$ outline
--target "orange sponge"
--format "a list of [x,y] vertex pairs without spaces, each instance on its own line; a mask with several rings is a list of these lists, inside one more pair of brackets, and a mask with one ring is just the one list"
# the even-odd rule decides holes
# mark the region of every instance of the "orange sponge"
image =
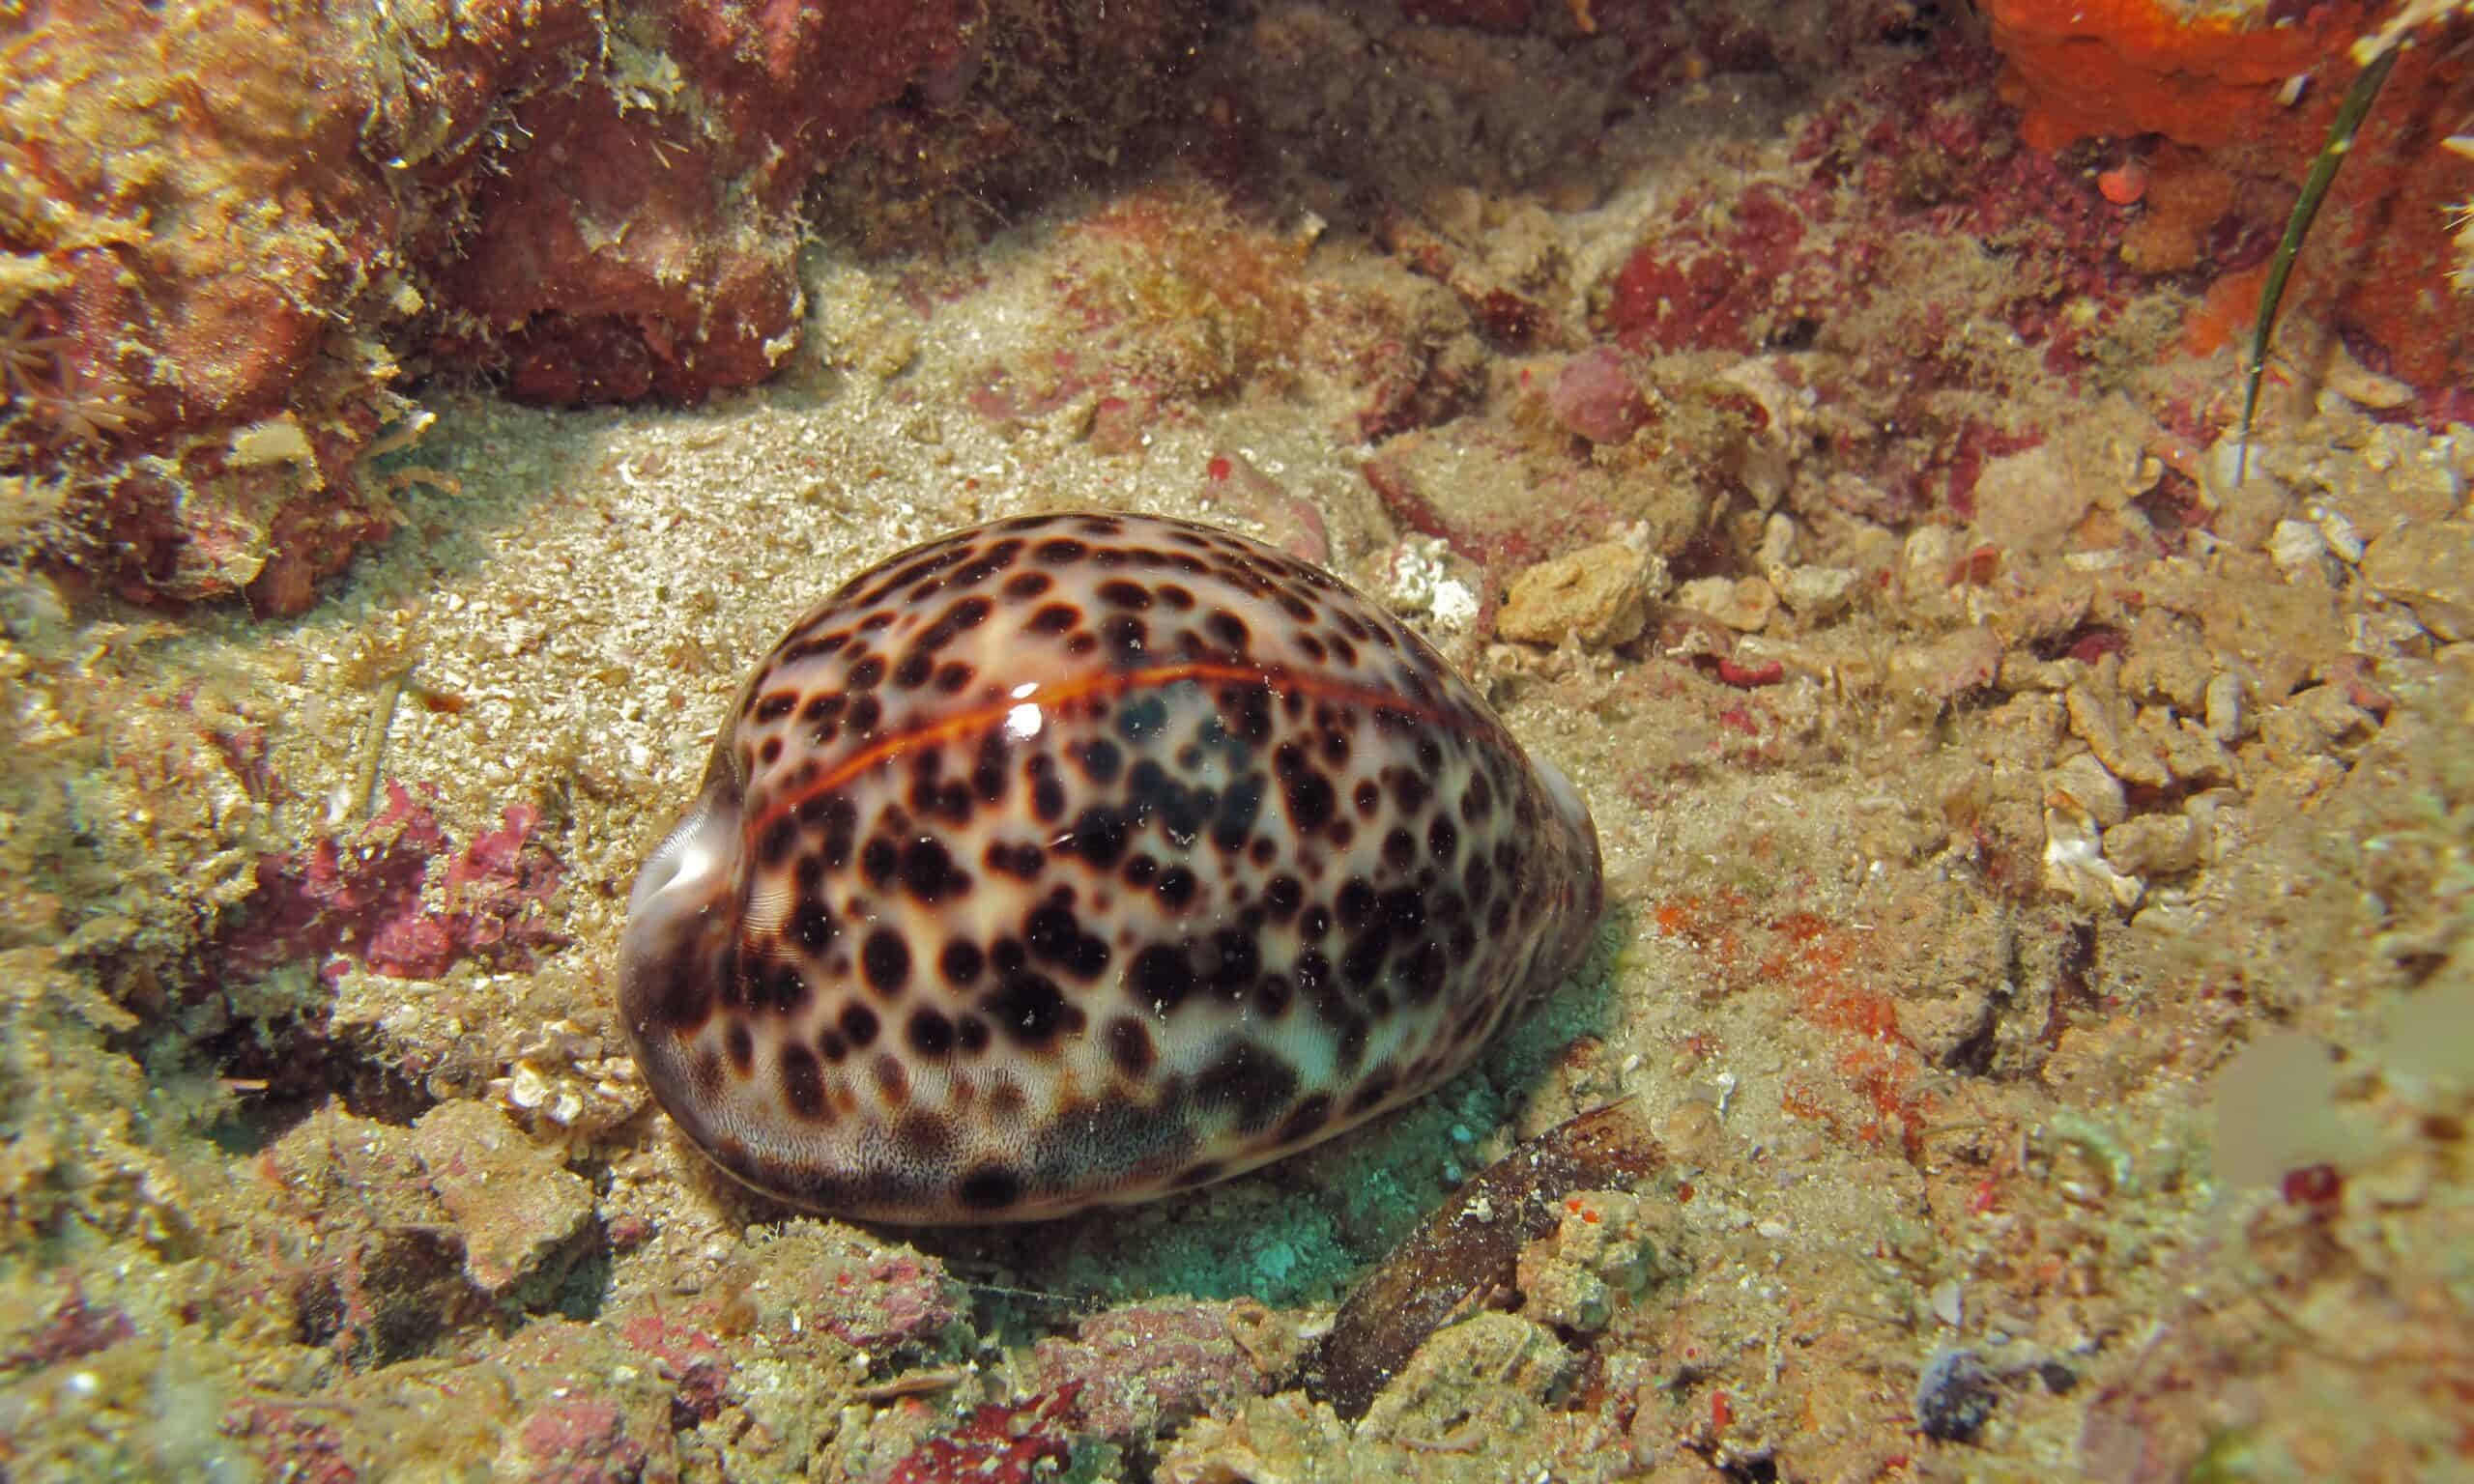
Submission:
[[[2299,19],[2273,23],[2183,15],[2169,0],[1984,0],[1996,44],[2004,56],[2003,95],[2024,110],[2022,133],[2034,148],[2054,151],[2085,138],[2159,134],[2187,150],[2156,149],[2145,163],[2158,172],[2144,216],[2124,246],[2135,266],[2160,272],[2198,265],[2199,239],[2190,230],[2225,207],[2225,184],[2233,177],[2298,179],[2318,152],[2342,93],[2358,72],[2345,49],[2386,14],[2370,0],[2334,0],[2310,6]],[[2354,147],[2288,291],[2288,305],[2369,337],[2387,357],[2384,368],[2426,389],[2463,385],[2474,379],[2474,326],[2448,289],[2450,209],[2474,191],[2474,166],[2434,144],[2460,115],[2474,61],[2462,48],[2417,46],[2402,57]],[[2186,328],[2185,347],[2201,353],[2249,325],[2262,272],[2257,270],[2219,278]],[[2317,80],[2297,107],[2279,101],[2287,78],[2316,69]],[[2178,171],[2192,198],[2177,202],[2164,186]]]
[[2222,145],[2253,133],[2280,112],[2277,96],[2287,79],[2315,66],[2367,27],[2368,8],[2358,3],[2317,5],[2300,21],[2261,27],[2216,17],[2187,21],[2151,0],[2085,0],[2062,6],[2048,0],[1987,0],[1995,43],[2007,59],[2003,95],[2027,111],[2022,129],[2029,145],[2050,151],[2088,136],[2119,136],[2154,131],[2193,146]]

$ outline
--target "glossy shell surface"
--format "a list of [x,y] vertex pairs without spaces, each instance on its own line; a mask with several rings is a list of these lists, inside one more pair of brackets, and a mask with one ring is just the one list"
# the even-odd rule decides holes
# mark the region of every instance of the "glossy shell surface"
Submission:
[[700,795],[646,866],[631,895],[620,976],[620,1011],[652,1092],[693,1141],[737,1179],[792,1203],[854,1217],[914,1223],[1035,1219],[1206,1184],[1309,1145],[1413,1098],[1467,1065],[1513,1013],[1578,965],[1601,906],[1598,848],[1585,807],[1560,774],[1533,762],[1479,696],[1405,626],[1326,574],[1248,538],[1165,518],[1094,514],[1022,518],[959,531],[906,552],[851,580],[798,621],[755,671],[720,729]]

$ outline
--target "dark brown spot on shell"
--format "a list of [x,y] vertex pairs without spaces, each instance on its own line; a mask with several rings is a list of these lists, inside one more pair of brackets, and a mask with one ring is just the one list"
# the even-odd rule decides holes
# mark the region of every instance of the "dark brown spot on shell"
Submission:
[[908,1070],[901,1058],[889,1052],[878,1054],[870,1066],[885,1104],[892,1108],[902,1108],[909,1099],[911,1083]]
[[912,1013],[906,1024],[906,1035],[909,1046],[923,1058],[931,1060],[942,1059],[953,1049],[956,1039],[954,1024],[942,1013],[932,1008],[922,1008]]
[[1202,1108],[1229,1113],[1238,1131],[1251,1134],[1266,1130],[1295,1098],[1301,1082],[1297,1071],[1276,1054],[1251,1041],[1234,1039],[1196,1077],[1195,1097]]
[[1130,1078],[1138,1080],[1148,1075],[1157,1061],[1157,1051],[1150,1031],[1141,1020],[1129,1016],[1118,1016],[1110,1020],[1108,1029],[1108,1051],[1112,1063],[1121,1073]]
[[947,1157],[960,1141],[952,1119],[927,1109],[911,1109],[895,1122],[892,1140],[897,1148],[908,1160],[921,1165],[933,1165]]
[[898,995],[907,981],[910,967],[910,956],[907,944],[897,930],[879,928],[871,933],[862,951],[861,961],[869,985],[878,993],[890,997]]
[[974,1167],[958,1182],[955,1192],[958,1203],[967,1210],[980,1213],[999,1212],[1018,1204],[1021,1198],[1022,1184],[1021,1176],[1010,1167],[994,1162]]
[[1335,1110],[1335,1099],[1328,1094],[1315,1094],[1302,1100],[1281,1122],[1270,1142],[1280,1145],[1289,1145],[1301,1143],[1313,1137],[1329,1123]]
[[815,1121],[825,1117],[827,1112],[822,1086],[821,1069],[817,1056],[804,1045],[792,1042],[782,1047],[780,1076],[786,1101],[794,1115],[803,1120]]

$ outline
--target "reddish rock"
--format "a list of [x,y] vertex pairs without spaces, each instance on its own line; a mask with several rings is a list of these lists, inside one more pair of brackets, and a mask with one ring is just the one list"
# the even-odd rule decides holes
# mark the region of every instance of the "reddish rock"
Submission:
[[[478,0],[447,25],[368,28],[354,17],[254,1],[169,14],[131,0],[54,6],[10,53],[13,87],[0,97],[0,246],[14,266],[0,289],[0,347],[14,416],[0,422],[0,473],[68,471],[73,482],[63,527],[87,542],[60,553],[139,600],[207,601],[245,592],[260,613],[298,614],[357,549],[390,528],[354,479],[354,465],[388,415],[392,361],[369,348],[419,314],[443,358],[502,364],[520,396],[565,403],[692,396],[762,379],[796,331],[795,206],[818,167],[852,147],[870,111],[960,52],[962,0],[855,0],[824,8],[781,0],[637,0],[612,13],[573,0]],[[296,420],[297,456],[240,467],[233,442],[279,414]]]
[[654,1312],[632,1315],[615,1324],[620,1342],[650,1360],[674,1387],[673,1412],[703,1421],[716,1416],[728,1403],[735,1369],[728,1351],[708,1329]]
[[1756,186],[1732,202],[1726,225],[1714,233],[1697,224],[1699,204],[1686,202],[1674,214],[1680,226],[1645,242],[1614,277],[1605,313],[1607,324],[1628,349],[1659,351],[1712,349],[1749,351],[1798,306],[1821,303],[1835,273],[1826,258],[1806,252],[1803,208],[1774,187]]
[[1562,368],[1546,397],[1550,412],[1567,430],[1594,443],[1620,443],[1628,440],[1647,420],[1648,409],[1621,353],[1601,346],[1570,358]]
[[[406,223],[453,205],[443,185],[473,166],[481,124],[513,94],[570,73],[548,63],[593,33],[592,15],[582,3],[481,4],[459,10],[451,40],[425,45],[416,25],[371,33],[358,19],[256,1],[169,11],[127,0],[52,6],[10,49],[11,88],[0,92],[0,244],[14,267],[0,286],[0,353],[9,366],[7,393],[28,413],[0,424],[0,472],[68,472],[72,484],[62,527],[88,539],[60,553],[139,600],[209,601],[245,590],[264,612],[298,613],[356,548],[388,530],[352,480],[352,466],[386,415],[389,363],[366,346],[404,306]],[[228,456],[236,437],[279,414],[293,417],[307,447],[299,458],[237,470]]]
[[734,220],[721,157],[683,119],[626,112],[597,81],[574,95],[538,99],[520,115],[535,144],[476,201],[476,233],[469,254],[446,268],[442,283],[446,303],[503,336],[513,391],[530,400],[558,403],[631,400],[652,392],[679,398],[762,380],[773,363],[763,347],[794,325],[798,297],[791,260],[796,238],[788,213],[749,202]]
[[[505,1411],[493,1424],[500,1446],[483,1470],[488,1478],[522,1484],[644,1484],[679,1478],[682,1432],[706,1416],[681,1389],[681,1378],[614,1333],[616,1326],[546,1318],[532,1322],[491,1350],[481,1363],[504,1382]],[[395,1462],[400,1444],[378,1433],[388,1441],[387,1462]]]
[[586,1394],[553,1398],[550,1404],[529,1415],[520,1428],[512,1461],[531,1484],[593,1484],[597,1481],[635,1481],[643,1478],[651,1454],[646,1444],[629,1433],[626,1414],[617,1406]]
[[[795,330],[800,302],[794,269],[797,199],[817,169],[852,146],[865,116],[927,69],[949,64],[960,49],[960,0],[877,0],[821,8],[781,1],[687,0],[654,8],[683,86],[656,96],[648,83],[605,69],[569,91],[533,97],[516,116],[531,144],[474,195],[472,233],[438,246],[441,290],[448,305],[501,342],[513,391],[529,400],[561,404],[693,396],[763,380]],[[452,350],[476,349],[469,333],[446,343]]]
[[250,1400],[228,1409],[220,1422],[223,1433],[256,1455],[267,1476],[309,1484],[357,1484],[362,1476],[351,1462],[341,1429],[319,1417],[326,1410],[279,1400]]
[[339,973],[349,957],[390,977],[435,979],[468,956],[515,969],[531,966],[536,954],[564,944],[541,906],[562,878],[563,866],[537,838],[540,813],[528,804],[508,808],[500,830],[484,832],[449,859],[443,877],[444,909],[425,906],[422,891],[434,858],[453,848],[426,802],[390,781],[387,806],[350,846],[328,837],[302,850],[262,856],[245,912],[218,944],[222,966],[246,977],[302,958],[320,960],[323,973]]
[[460,1241],[417,1153],[412,1130],[347,1113],[337,1101],[328,1103],[275,1141],[255,1163],[252,1179],[236,1194],[234,1210],[246,1228],[246,1249],[259,1260],[229,1278],[251,1302],[275,1298],[301,1342],[323,1347],[351,1370],[371,1370],[422,1353],[447,1331],[487,1310],[487,1301],[466,1279]]
[[1084,1320],[1073,1340],[1056,1337],[1040,1340],[1033,1351],[1028,1386],[1036,1394],[1074,1395],[1082,1427],[1118,1443],[1143,1443],[1172,1432],[1196,1415],[1231,1412],[1247,1398],[1266,1394],[1270,1383],[1231,1331],[1228,1305],[1174,1301],[1126,1306]]
[[0,1355],[0,1374],[55,1364],[92,1355],[133,1337],[136,1331],[126,1313],[116,1305],[88,1303],[76,1277],[70,1278],[69,1292],[53,1306],[47,1318],[34,1327],[15,1347]]
[[786,1336],[805,1332],[829,1335],[882,1361],[933,1353],[962,1323],[966,1305],[963,1292],[938,1262],[904,1245],[880,1245],[846,1226],[797,1219],[751,1249],[749,1292],[757,1297],[760,1322]]
[[982,1405],[948,1434],[928,1441],[897,1465],[890,1476],[892,1484],[942,1484],[946,1481],[973,1479],[994,1484],[1027,1484],[1061,1473],[1072,1457],[1075,1388],[1069,1387],[1018,1402]]
[[342,570],[356,549],[383,538],[392,528],[392,520],[371,509],[360,498],[358,482],[349,480],[304,497],[284,500],[267,529],[268,560],[245,586],[252,611],[267,616],[289,616],[305,612],[317,599],[319,583]]

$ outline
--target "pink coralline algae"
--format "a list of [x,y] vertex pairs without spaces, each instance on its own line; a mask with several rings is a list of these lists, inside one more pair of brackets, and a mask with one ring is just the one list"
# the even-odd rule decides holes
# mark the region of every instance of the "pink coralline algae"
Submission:
[[[1804,211],[1820,209],[1818,202],[1797,204],[1771,186],[1749,188],[1733,204],[1728,226],[1714,234],[1699,226],[1680,226],[1639,247],[1611,282],[1605,316],[1608,328],[1626,348],[1643,351],[1722,349],[1748,353],[1797,308],[1827,301],[1832,266],[1827,256],[1804,253]],[[1702,204],[1690,201],[1676,214],[1680,222],[1696,219]]]
[[889,1255],[868,1265],[867,1285],[856,1297],[860,1301],[849,1306],[828,1306],[820,1313],[818,1322],[846,1341],[875,1356],[891,1353],[905,1346],[927,1344],[953,1323],[958,1314],[941,1269],[926,1265],[910,1255]]
[[765,1273],[785,1301],[801,1314],[807,1327],[825,1332],[881,1361],[900,1355],[930,1353],[962,1316],[960,1296],[940,1265],[903,1248],[874,1253],[854,1243],[828,1242],[769,1250]]
[[49,1316],[15,1348],[0,1356],[0,1373],[40,1367],[91,1355],[134,1336],[134,1327],[123,1310],[110,1304],[89,1304],[72,1277],[70,1293],[60,1300]]
[[711,1334],[689,1324],[652,1312],[629,1319],[619,1328],[623,1343],[652,1359],[676,1388],[672,1402],[674,1416],[689,1423],[710,1420],[724,1409],[734,1366],[727,1353]]
[[[301,850],[264,855],[242,927],[227,937],[225,965],[246,976],[303,958],[318,959],[322,976],[335,977],[354,959],[389,978],[435,979],[466,956],[509,969],[531,968],[536,955],[568,941],[550,927],[540,908],[561,880],[564,868],[538,838],[540,812],[528,804],[505,809],[501,828],[480,834],[456,853],[430,807],[399,783],[388,783],[387,806],[350,845],[329,836]],[[425,903],[423,891],[434,858],[449,854],[438,908]]]
[[278,1477],[299,1484],[356,1484],[362,1477],[348,1457],[342,1430],[302,1408],[280,1401],[255,1400],[228,1411],[222,1421],[221,1432],[255,1453],[269,1477]]
[[1227,1319],[1215,1308],[1189,1303],[1165,1302],[1126,1307],[1084,1320],[1074,1338],[1050,1337],[1037,1342],[1030,1370],[1031,1385],[1050,1394],[1076,1393],[1078,1417],[1086,1430],[1119,1443],[1139,1442],[1173,1431],[1196,1415],[1226,1412],[1268,1389],[1262,1371],[1231,1333]]
[[629,1434],[626,1415],[611,1402],[580,1394],[562,1399],[530,1416],[521,1428],[515,1451],[523,1470],[520,1476],[532,1484],[617,1484],[643,1478],[650,1456],[646,1444]]
[[971,1479],[993,1484],[1027,1484],[1035,1478],[1050,1477],[1064,1468],[1071,1458],[1070,1427],[1078,1385],[1070,1385],[1017,1403],[985,1405],[975,1410],[970,1418],[947,1435],[928,1441],[897,1466],[888,1484],[941,1484],[950,1480]]
[[1631,438],[1647,419],[1648,410],[1621,353],[1609,347],[1599,347],[1574,357],[1563,365],[1547,397],[1548,407],[1564,428],[1593,443],[1621,443]]

